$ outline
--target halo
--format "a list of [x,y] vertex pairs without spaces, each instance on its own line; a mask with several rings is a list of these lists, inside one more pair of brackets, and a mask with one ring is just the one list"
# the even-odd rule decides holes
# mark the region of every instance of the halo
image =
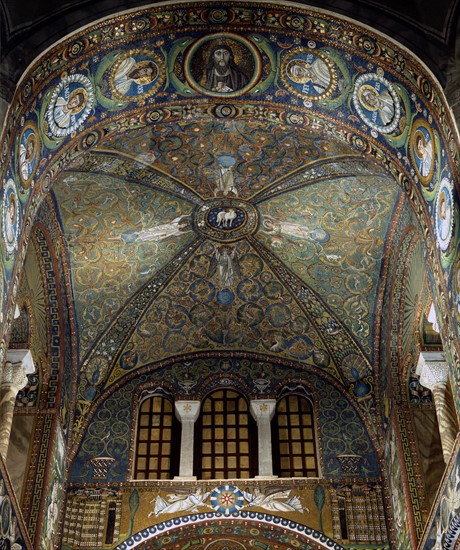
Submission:
[[150,75],[141,76],[133,79],[137,84],[145,85],[150,83],[154,81],[157,76],[159,72],[158,68],[155,62],[151,59],[147,60],[140,61],[135,63],[135,69],[141,69],[145,67],[149,67],[154,66],[154,72]]
[[[32,159],[35,153],[36,143],[37,143],[37,139],[36,135],[32,132],[30,132],[26,139],[24,146],[26,151],[25,161],[28,162]],[[29,157],[27,153],[29,143],[33,143],[32,155]]]
[[[436,216],[436,221],[435,226],[438,246],[439,246],[442,252],[446,252],[448,249],[452,239],[454,224],[453,199],[451,183],[446,177],[441,182],[439,191],[436,200],[435,210]],[[446,213],[445,217],[442,217],[441,212],[442,203],[446,205]]]
[[446,194],[444,189],[442,189],[439,195],[438,204],[438,212],[439,216],[442,220],[446,219],[446,216],[442,216],[442,205],[446,205],[447,203],[447,199]]
[[290,72],[294,66],[298,66],[310,74],[311,64],[303,59],[299,58],[293,58],[287,63],[286,68],[286,73],[289,79],[299,84],[304,84],[312,80],[312,76],[302,76],[300,77],[295,75]]
[[417,146],[417,142],[420,138],[423,142],[425,147],[427,143],[427,140],[425,136],[421,130],[417,129],[414,135],[413,141],[414,145],[414,154],[418,157],[416,158],[422,159],[422,157],[418,150]]
[[82,87],[79,87],[72,91],[69,95],[68,102],[66,103],[70,103],[72,99],[78,95],[83,95],[83,101],[76,107],[74,107],[70,108],[70,112],[74,115],[78,114],[79,113],[85,108],[87,101],[88,95],[86,89]]
[[364,96],[365,91],[370,91],[375,95],[378,97],[378,93],[376,89],[372,86],[368,84],[363,84],[359,89],[358,93],[358,97],[360,102],[365,108],[366,110],[371,111],[377,111],[379,107],[377,106],[379,105],[374,106],[370,105],[367,101]]

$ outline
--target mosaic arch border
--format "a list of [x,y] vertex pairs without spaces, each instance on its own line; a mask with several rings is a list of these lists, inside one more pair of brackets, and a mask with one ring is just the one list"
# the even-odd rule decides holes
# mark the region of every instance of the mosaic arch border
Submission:
[[[318,373],[311,367],[292,361],[277,359],[265,355],[247,352],[243,354],[215,351],[206,353],[205,357],[198,353],[188,354],[174,360],[169,359],[148,365],[130,373],[97,395],[83,415],[77,417],[69,447],[69,459],[72,464],[81,451],[81,447],[88,434],[87,428],[107,401],[121,392],[128,386],[139,381],[137,392],[148,386],[155,387],[161,387],[179,399],[202,399],[208,390],[231,386],[245,395],[254,398],[278,398],[280,391],[289,386],[295,387],[301,384],[306,388],[315,388],[315,383],[310,380],[308,383],[301,382],[301,373],[310,374],[316,381]],[[196,391],[187,393],[180,385],[180,377],[189,369],[185,365],[207,360],[222,362],[229,361],[235,365],[242,361],[249,365],[264,364],[264,368],[269,368],[277,371],[276,376],[272,371],[271,378],[275,382],[269,391],[258,392],[255,384],[251,386],[250,379],[224,371],[217,372],[209,377],[197,387]],[[375,452],[378,448],[376,432],[371,430],[370,420],[359,405],[338,381],[327,372],[321,371],[321,377],[325,382],[323,387],[332,387],[348,403],[367,430]],[[161,377],[162,369],[172,368],[175,375],[166,382]],[[314,406],[318,420],[320,407],[313,399]],[[285,378],[286,369],[293,373],[287,382]],[[133,416],[131,423],[131,429],[135,425]],[[321,438],[320,429],[317,436]]]
[[[244,526],[252,538],[255,536],[250,533],[251,524],[258,526],[261,531],[265,530],[268,534],[273,527],[283,531],[291,545],[297,548],[306,550],[310,548],[317,550],[327,549],[332,550],[344,550],[343,546],[321,533],[307,526],[279,516],[255,512],[242,511],[226,515],[216,512],[189,515],[165,521],[152,526],[133,535],[117,546],[113,550],[127,550],[141,546],[147,541],[153,542],[157,540],[161,545],[163,537],[168,537],[168,545],[173,541],[177,532],[176,542],[189,540],[196,537],[194,530],[198,525],[210,525],[217,524],[222,531],[229,527]],[[258,537],[265,540],[262,532]],[[293,541],[299,543],[294,546]],[[225,533],[227,537],[232,535]],[[184,528],[186,529],[184,537]]]
[[[204,3],[161,4],[107,18],[71,35],[43,54],[30,68],[23,78],[10,107],[0,147],[1,181],[5,190],[8,182],[14,182],[18,208],[17,217],[10,223],[7,214],[2,216],[1,261],[4,274],[1,299],[2,340],[0,350],[0,362],[4,358],[20,273],[36,212],[58,174],[71,160],[95,147],[102,138],[137,127],[170,119],[205,115],[225,119],[243,116],[262,118],[271,122],[303,126],[348,143],[357,150],[372,157],[385,166],[405,190],[426,235],[427,258],[436,282],[436,292],[442,311],[444,341],[450,342],[451,364],[457,371],[460,366],[458,342],[460,327],[459,251],[458,170],[458,135],[442,91],[426,68],[411,54],[380,33],[324,11],[291,4],[280,7],[267,3],[232,3],[224,7],[210,0]],[[249,83],[241,81],[236,96],[213,90],[208,82],[192,87],[180,65],[189,48],[211,30],[230,42],[236,33],[250,43],[255,61],[249,65]],[[125,55],[127,63],[155,67],[140,91],[127,81],[120,64],[114,65],[113,55]],[[417,149],[415,132],[425,125],[425,150]],[[37,135],[28,157],[24,151],[26,130]],[[293,60],[298,66],[293,73],[279,74],[287,54],[286,68]],[[316,77],[304,76],[305,64],[316,65]],[[2,211],[7,212],[6,194],[2,191]],[[107,78],[109,93],[97,85]],[[145,49],[146,40],[153,51],[151,56]],[[131,60],[125,51],[128,43],[131,48]],[[426,141],[431,142],[431,151],[426,152]],[[434,174],[429,182],[432,167]]]

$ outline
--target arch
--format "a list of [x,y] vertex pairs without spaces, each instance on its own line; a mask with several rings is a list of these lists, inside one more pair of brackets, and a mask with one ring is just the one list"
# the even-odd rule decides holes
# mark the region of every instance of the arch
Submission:
[[[412,171],[402,163],[397,154],[407,146],[411,152],[410,139],[414,138],[424,118],[418,115],[413,116],[410,92],[417,94],[423,93],[420,99],[426,106],[427,115],[436,129],[436,141],[440,171],[452,175],[438,182],[444,181],[444,197],[452,193],[456,170],[453,155],[455,155],[455,137],[446,124],[448,117],[443,101],[442,95],[439,91],[435,82],[430,82],[430,78],[416,60],[409,60],[407,52],[403,52],[406,59],[402,62],[402,53],[398,51],[397,46],[392,44],[393,58],[387,69],[394,83],[394,87],[388,79],[378,74],[370,73],[365,77],[371,82],[378,82],[389,91],[389,97],[398,97],[399,110],[394,108],[394,116],[400,117],[405,109],[406,121],[404,128],[394,139],[391,134],[386,134],[386,124],[373,126],[369,123],[367,131],[361,131],[359,125],[342,125],[340,132],[336,132],[336,137],[346,140],[359,151],[363,151],[375,157],[397,176],[403,186],[407,187],[408,196],[411,201],[424,229],[432,242],[438,234],[434,223],[437,213],[432,211],[429,215],[424,201],[431,203],[436,199],[435,192],[425,189],[420,183],[420,177],[416,177],[417,171],[423,170],[418,166],[415,152],[412,162]],[[44,63],[37,62],[25,79],[23,85],[22,106],[18,103],[18,111],[12,118],[3,143],[4,159],[9,150],[14,151],[13,138],[20,134],[19,113],[25,113],[32,122],[39,124],[40,129],[46,120],[46,111],[38,112],[30,110],[34,96],[40,89],[44,94],[46,85],[48,91],[45,95],[48,106],[60,96],[59,80],[48,77],[45,84],[39,83],[38,76],[43,73]],[[44,143],[40,145],[50,151],[52,156],[46,164],[53,165],[51,171],[43,167],[38,167],[34,181],[44,183],[24,190],[27,203],[34,206],[31,212],[32,217],[43,194],[61,169],[71,157],[67,134],[72,133],[65,128],[65,136],[43,136]],[[441,269],[449,273],[452,265],[455,236],[448,233],[453,229],[457,232],[457,224],[451,223],[456,216],[455,204],[451,203],[449,215],[449,227],[445,236],[441,235],[441,251],[435,252],[435,247],[430,247],[428,260],[434,264],[436,275],[442,285],[443,277],[439,277]],[[92,88],[84,75],[80,78],[68,80],[68,85],[73,88],[85,90],[91,106],[97,115],[102,107],[107,109],[115,125],[122,121],[124,114],[120,112],[126,105],[114,105],[100,96],[92,98]],[[81,145],[82,151],[90,151],[100,141],[105,124],[97,123],[95,132],[89,128],[93,123],[94,117],[88,122],[87,115],[80,111],[74,116],[78,116],[78,124],[75,130],[82,136]],[[318,128],[327,129],[327,110],[322,111],[318,107],[319,103],[314,103],[305,111],[293,108],[286,120],[292,124],[311,124],[307,116],[313,112],[318,119]],[[374,48],[374,58],[384,65],[384,61],[378,54],[389,44],[385,38],[369,33],[368,39]],[[80,58],[71,50],[74,43],[70,38],[55,50],[62,53],[64,57],[71,57],[75,66]],[[5,265],[8,280],[12,278],[13,271],[12,259],[16,256],[14,251],[17,247],[12,240],[11,250]],[[5,165],[7,180],[14,181],[13,177],[17,170],[17,156],[9,166]],[[146,108],[145,122],[164,118],[169,115],[160,109],[150,116]],[[307,13],[300,17],[301,27],[307,33],[312,24]],[[369,122],[370,112],[362,109],[357,113],[365,123]],[[413,134],[409,134],[410,124],[407,118],[409,114],[418,125]],[[332,24],[333,17],[322,13],[324,27]],[[66,151],[58,162],[51,160],[60,150]],[[373,86],[363,79],[356,84],[355,91],[361,86]],[[29,215],[20,205],[20,219],[26,219]],[[22,220],[17,227],[17,238],[22,234]],[[6,313],[6,303],[7,293],[4,292],[3,308]],[[345,71],[345,67],[339,63],[334,69]],[[351,110],[355,108],[360,99],[356,95],[355,106],[350,105]],[[266,43],[257,44],[258,49],[265,48]],[[355,52],[363,54],[358,44]],[[153,14],[157,13],[162,8],[154,8]],[[133,30],[130,37],[134,38],[137,32]],[[441,259],[442,268],[435,256]],[[340,25],[340,19],[333,23]],[[412,74],[418,75],[414,81]],[[448,317],[447,309],[444,305],[445,313]],[[4,327],[9,330],[9,322]],[[451,199],[456,200],[455,192]],[[51,97],[54,90],[56,98]],[[80,49],[80,55],[86,55]],[[17,263],[19,269],[22,260]],[[456,320],[453,329],[458,325]],[[99,69],[103,71],[103,64]],[[266,80],[262,84],[269,84]],[[426,136],[430,135],[426,129]],[[445,155],[440,155],[443,150]],[[4,335],[8,335],[7,329]],[[26,228],[26,233],[30,230]]]
[[[197,538],[197,528],[201,532],[204,527],[213,535],[207,537],[209,544],[212,540],[219,541],[223,536],[231,538],[233,533],[238,534],[236,540],[265,542],[273,540],[280,544],[280,540],[286,544],[286,548],[312,548],[319,550],[324,548],[336,550],[343,550],[344,547],[323,534],[302,524],[275,515],[253,512],[234,512],[228,517],[220,513],[205,513],[188,516],[184,516],[173,521],[162,522],[137,533],[117,546],[114,550],[126,550],[130,548],[161,548],[162,544],[181,541],[185,543]],[[207,539],[205,537],[198,542],[202,543]]]
[[[350,474],[339,462],[337,447],[349,449],[356,430],[369,463],[356,476],[381,478],[375,448],[381,460],[395,452],[395,440],[408,449],[407,430],[387,429],[383,340],[372,347],[374,319],[383,313],[390,264],[400,268],[395,287],[403,281],[404,251],[411,251],[416,239],[408,229],[415,217],[431,277],[453,384],[458,386],[460,302],[458,172],[458,135],[440,86],[415,57],[389,38],[326,12],[292,4],[278,6],[237,2],[219,8],[209,2],[196,7],[191,4],[162,4],[123,14],[77,31],[45,53],[30,67],[12,103],[0,146],[2,201],[1,363],[5,357],[21,270],[34,223],[60,219],[64,239],[54,241],[68,251],[67,293],[73,290],[77,305],[68,324],[73,337],[78,326],[81,358],[69,391],[75,406],[68,417],[75,422],[69,433],[73,476],[91,482],[88,459],[106,457],[105,447],[118,454],[120,462],[113,461],[113,482],[124,482],[128,452],[123,427],[130,423],[115,416],[115,409],[133,404],[122,388],[137,392],[136,383],[156,382],[166,366],[179,373],[170,384],[178,394],[205,391],[185,363],[200,358],[220,358],[211,385],[237,378],[226,370],[246,369],[244,385],[255,395],[266,397],[275,392],[261,377],[250,379],[264,361],[268,372],[288,366],[295,379],[308,376],[327,400],[326,387],[339,396],[348,433],[338,434],[336,425],[326,437],[328,478]],[[86,170],[96,175],[80,192],[81,205],[99,195],[116,206],[112,220],[98,214],[93,204],[85,210],[85,224],[75,223],[66,193]],[[364,187],[364,202],[353,212],[364,230],[333,250],[327,248],[336,235],[346,235],[334,218],[343,214],[337,197],[353,200],[372,177],[372,186]],[[413,527],[407,542],[420,541],[425,511],[420,491],[406,484],[404,497],[395,502],[395,518],[402,501],[410,502]],[[342,251],[357,243],[356,265],[348,266],[340,288],[315,287],[314,283],[339,269]],[[332,199],[327,218],[302,211],[303,219],[292,219],[312,186],[321,187],[320,200]],[[126,203],[137,215],[128,220],[132,227],[118,227],[127,182],[143,187],[143,198]],[[217,47],[229,54],[228,74],[214,81],[210,62]],[[107,259],[104,277],[112,283],[104,301],[98,293],[103,272],[93,265]],[[311,249],[325,257],[314,278],[309,271]],[[125,257],[134,249],[136,260],[114,269],[117,246]],[[376,278],[366,277],[368,262],[383,275],[381,288],[376,290]],[[114,419],[110,442],[99,437],[107,419]],[[388,225],[370,226],[384,204]],[[91,265],[91,275],[81,273],[78,255]],[[240,144],[228,147],[235,134],[252,144]],[[279,220],[272,214],[283,207],[287,219]],[[416,473],[407,459],[407,479]],[[285,243],[293,255],[294,259],[283,256]],[[155,215],[147,214],[145,204],[154,205]],[[393,354],[394,366],[400,368],[400,356]],[[402,245],[393,256],[390,243]],[[203,147],[194,136],[207,136]],[[372,190],[380,193],[371,205]],[[390,319],[401,334],[396,316]],[[110,233],[112,221],[120,234]]]

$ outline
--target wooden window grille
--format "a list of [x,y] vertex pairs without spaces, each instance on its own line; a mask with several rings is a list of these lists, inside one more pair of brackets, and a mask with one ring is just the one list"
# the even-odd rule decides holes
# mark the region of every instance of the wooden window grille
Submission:
[[178,474],[179,464],[179,449],[177,444],[180,440],[180,424],[177,420],[174,413],[174,406],[167,398],[157,395],[143,400],[139,408],[134,475],[134,479],[171,479]]
[[312,405],[308,399],[299,395],[290,395],[282,398],[278,403],[272,425],[273,461],[274,473],[280,477],[318,477],[318,469]]
[[248,404],[243,396],[232,390],[222,389],[212,393],[203,402],[200,416],[196,426],[196,438],[195,453],[196,475],[202,479],[217,479],[250,478],[255,476],[257,472],[257,428],[249,410]]

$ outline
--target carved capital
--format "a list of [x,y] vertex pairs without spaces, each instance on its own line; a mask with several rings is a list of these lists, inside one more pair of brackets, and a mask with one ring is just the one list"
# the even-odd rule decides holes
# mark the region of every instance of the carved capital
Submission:
[[175,406],[176,416],[181,423],[187,422],[195,422],[199,415],[201,402],[199,401],[180,400],[175,402]]
[[424,386],[431,390],[438,385],[446,385],[448,378],[448,365],[445,359],[445,354],[442,352],[420,352],[419,358],[416,371],[420,378],[420,383]]
[[16,393],[27,385],[28,380],[27,375],[24,368],[21,363],[12,363],[7,361],[4,366],[2,375],[1,386],[5,386],[9,387],[15,391]]
[[35,365],[31,351],[27,349],[8,349],[6,360],[14,364],[17,363],[22,363],[22,365],[25,370],[26,374],[33,374],[35,371]]
[[259,399],[255,400],[251,400],[250,405],[250,410],[255,420],[258,421],[264,418],[268,419],[269,421],[273,418],[275,411],[276,404],[276,400],[272,399]]

